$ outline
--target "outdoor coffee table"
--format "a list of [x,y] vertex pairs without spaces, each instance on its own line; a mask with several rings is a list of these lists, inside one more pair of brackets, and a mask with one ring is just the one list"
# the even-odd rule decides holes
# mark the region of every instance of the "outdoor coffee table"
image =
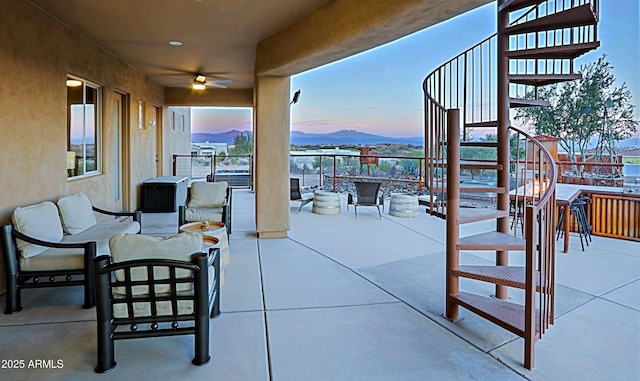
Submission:
[[195,222],[184,224],[179,227],[179,232],[195,232],[205,236],[215,237],[218,241],[220,252],[220,259],[221,265],[227,265],[230,261],[230,253],[228,241],[227,230],[224,223],[213,221],[208,221],[206,222]]

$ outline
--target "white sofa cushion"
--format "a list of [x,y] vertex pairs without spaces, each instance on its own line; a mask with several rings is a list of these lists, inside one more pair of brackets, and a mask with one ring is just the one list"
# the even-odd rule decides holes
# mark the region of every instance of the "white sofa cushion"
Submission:
[[[109,240],[110,251],[114,263],[140,259],[169,259],[183,261],[189,261],[194,253],[202,252],[202,235],[195,233],[182,233],[165,238],[136,234],[121,234],[113,236]],[[147,280],[146,267],[131,269],[131,280]],[[170,276],[167,268],[154,268],[154,279],[166,279]],[[149,293],[147,286],[132,286],[132,295],[144,295]],[[170,291],[170,285],[155,285],[155,293],[165,293]],[[192,276],[190,270],[178,269],[175,276],[179,278]],[[185,291],[191,289],[194,285],[187,283],[178,284],[177,291]],[[124,271],[119,270],[115,272],[117,280],[124,281]],[[118,287],[113,289],[116,293],[126,294],[125,288]]]
[[[35,257],[25,258],[20,257],[20,268],[24,271],[44,271],[57,270],[80,269],[84,268],[84,250],[81,248],[45,248],[47,249]],[[114,235],[124,233],[137,234],[140,230],[140,226],[138,222],[132,221],[125,221],[114,223],[98,223],[92,227],[80,233],[73,235],[64,235],[60,243],[81,243],[91,241],[96,241],[96,255],[110,254],[109,247],[109,238]]]
[[195,208],[206,207],[210,208],[215,207],[221,207],[225,205],[226,190],[228,185],[227,182],[221,181],[223,182],[196,182],[192,184],[188,204],[188,208]]
[[97,222],[89,199],[84,193],[80,192],[73,195],[61,198],[57,202],[65,233],[73,235],[81,232],[95,225]]
[[59,270],[84,269],[84,250],[81,248],[70,249],[66,248],[50,248],[39,255],[28,258],[19,257],[21,271],[50,271]]
[[[63,231],[57,207],[51,201],[46,201],[39,204],[23,207],[16,208],[12,216],[13,225],[16,230],[24,234],[37,239],[50,242],[60,242],[63,237]],[[47,250],[47,247],[35,245],[18,239],[16,245],[23,258],[29,258],[37,255]]]
[[136,234],[140,232],[140,224],[136,221],[124,221],[120,222],[98,223],[88,229],[73,235],[65,235],[61,242],[64,243],[80,243],[90,241],[96,241],[96,255],[110,255],[109,244],[109,239],[114,235],[127,233],[132,234]]

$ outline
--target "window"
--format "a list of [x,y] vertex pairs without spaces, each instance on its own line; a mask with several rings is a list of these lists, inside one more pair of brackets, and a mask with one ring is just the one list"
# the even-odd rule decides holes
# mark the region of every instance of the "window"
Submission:
[[101,115],[101,90],[100,86],[75,77],[67,76],[67,174],[69,178],[85,176],[95,174],[100,172],[101,159],[100,155]]

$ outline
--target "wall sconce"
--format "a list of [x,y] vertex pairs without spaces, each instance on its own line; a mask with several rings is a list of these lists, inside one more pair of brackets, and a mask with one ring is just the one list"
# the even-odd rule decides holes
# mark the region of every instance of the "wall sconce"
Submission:
[[66,86],[69,87],[78,87],[82,85],[82,83],[80,80],[72,79],[67,79],[66,82]]
[[299,101],[300,93],[301,95],[301,91],[299,88],[294,94],[293,98],[290,103],[290,105],[295,104]]
[[68,172],[68,176],[71,176],[75,175],[76,165],[76,153],[72,151],[67,151],[66,160],[66,168]]

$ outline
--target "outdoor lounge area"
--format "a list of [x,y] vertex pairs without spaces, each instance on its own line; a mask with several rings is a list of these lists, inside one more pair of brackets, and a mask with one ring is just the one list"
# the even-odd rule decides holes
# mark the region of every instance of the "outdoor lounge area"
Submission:
[[[386,211],[379,220],[376,208],[362,208],[357,219],[346,211],[346,194],[341,194],[342,214],[318,215],[292,202],[290,208],[291,228],[288,239],[256,239],[253,193],[247,189],[234,190],[230,262],[224,267],[225,279],[221,290],[220,315],[211,320],[210,341],[211,362],[204,366],[192,366],[193,338],[188,336],[119,341],[116,346],[117,367],[105,374],[94,374],[96,363],[96,310],[81,308],[82,287],[25,290],[22,312],[0,316],[0,379],[5,380],[90,380],[162,379],[173,380],[637,380],[640,370],[640,252],[636,242],[594,236],[590,247],[583,253],[578,239],[571,239],[572,251],[562,255],[561,244],[556,245],[556,320],[536,347],[536,366],[531,372],[522,366],[522,339],[461,308],[462,321],[452,325],[444,316],[444,220],[426,214],[422,206],[417,218],[392,217]],[[485,263],[495,255],[461,252],[465,262]],[[464,285],[480,294],[491,295],[494,286],[477,282]],[[6,369],[7,360],[25,360],[24,369]],[[39,360],[50,365],[47,369],[34,368]],[[521,293],[511,290],[510,297],[518,302]],[[481,226],[465,225],[468,232]]]

